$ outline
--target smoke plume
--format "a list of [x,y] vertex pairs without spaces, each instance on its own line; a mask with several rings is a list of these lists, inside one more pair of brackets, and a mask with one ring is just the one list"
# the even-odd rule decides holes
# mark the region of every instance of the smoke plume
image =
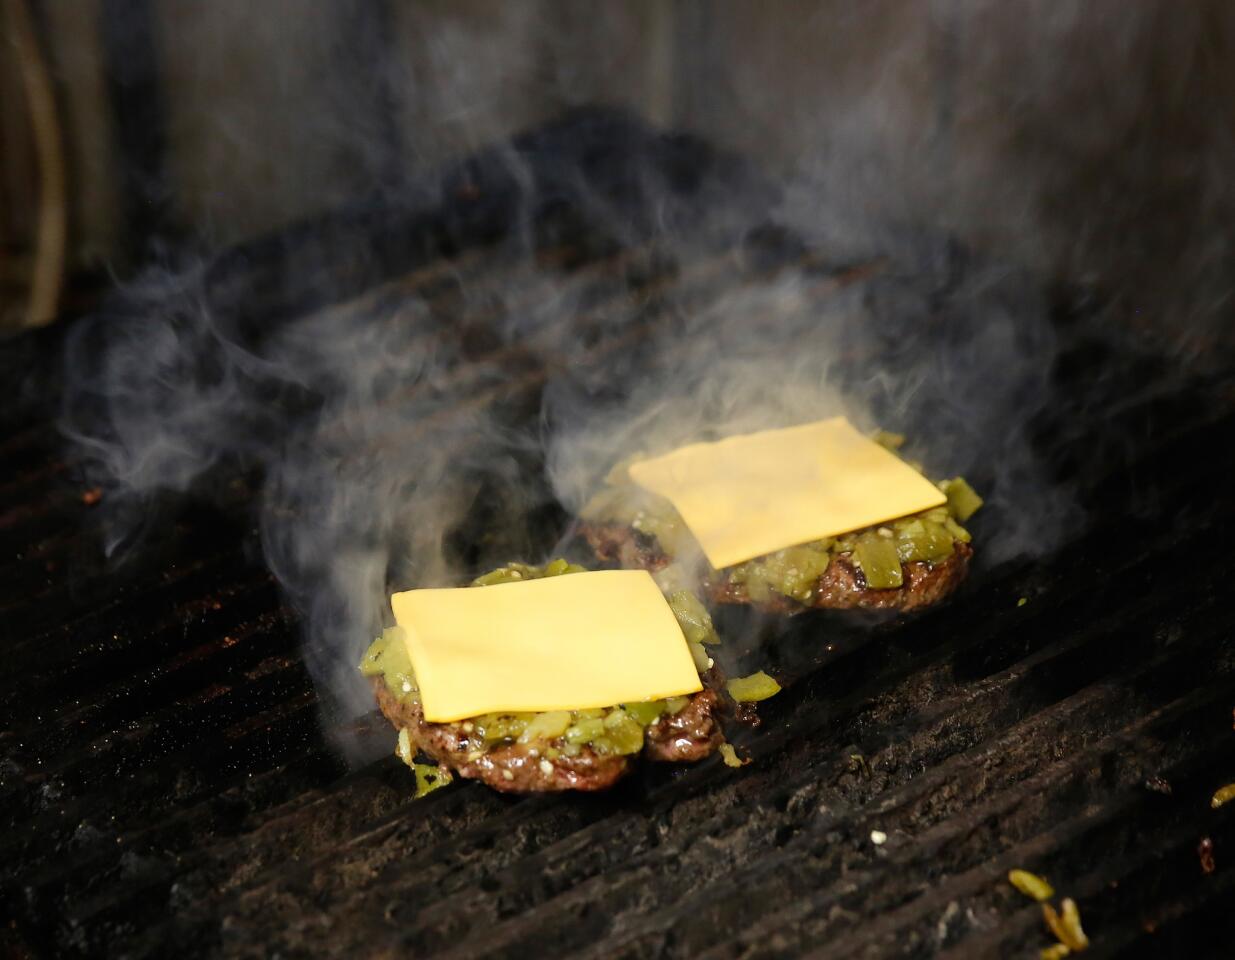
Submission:
[[[845,414],[862,427],[901,431],[932,476],[966,475],[989,501],[976,543],[981,564],[1051,550],[1074,525],[1075,509],[1031,432],[1035,415],[1048,404],[1061,331],[1051,322],[1042,278],[1074,263],[1085,280],[1113,277],[1120,245],[1059,234],[1087,209],[1105,224],[1113,201],[1078,210],[1050,206],[1082,182],[1081,167],[1106,151],[1077,138],[1094,114],[1047,111],[1078,80],[1070,68],[1056,78],[1046,68],[1094,28],[1077,4],[1045,5],[1007,73],[996,72],[997,50],[979,49],[993,7],[940,4],[939,36],[963,47],[919,51],[896,38],[868,67],[874,82],[847,99],[852,76],[811,109],[808,89],[766,158],[749,142],[747,164],[611,112],[581,115],[513,144],[468,115],[486,97],[460,62],[485,52],[485,77],[535,61],[487,31],[478,51],[450,24],[417,65],[377,56],[372,79],[405,107],[438,81],[447,128],[411,151],[436,162],[453,145],[488,145],[478,158],[433,176],[391,174],[389,129],[375,154],[367,150],[372,115],[348,123],[342,106],[312,116],[305,143],[332,129],[360,141],[362,178],[379,199],[191,264],[148,271],[119,292],[109,310],[78,328],[70,344],[64,428],[111,494],[111,554],[136,541],[158,503],[192,494],[257,514],[265,557],[305,619],[307,661],[326,692],[353,713],[371,707],[354,665],[365,644],[387,619],[390,589],[459,582],[505,560],[541,561],[615,462],[692,441]],[[685,83],[675,119],[683,127],[715,130],[718,110],[757,133],[769,124],[769,93],[741,64],[704,109],[692,110],[699,89]],[[957,114],[916,114],[904,93],[917,65],[937,79],[936,100],[967,76],[997,79]],[[555,107],[611,90],[556,44],[545,84]],[[1155,19],[1127,14],[1112,41],[1114,62],[1131,63]],[[1000,102],[1024,110],[997,139],[973,146],[973,124]],[[1200,281],[1188,309],[1222,300],[1221,284]],[[832,44],[862,33],[861,17],[836,19]],[[1060,131],[1055,154],[1037,152],[1047,114]],[[1200,33],[1179,26],[1162,42],[1190,49]],[[1225,262],[1225,246],[1208,244],[1197,270]],[[702,52],[724,57],[724,41],[701,31]],[[1133,123],[1124,109],[1110,113],[1112,131]],[[937,74],[938,63],[960,64],[961,77]],[[1143,171],[1115,166],[1135,184]],[[675,24],[691,40],[689,16]]]

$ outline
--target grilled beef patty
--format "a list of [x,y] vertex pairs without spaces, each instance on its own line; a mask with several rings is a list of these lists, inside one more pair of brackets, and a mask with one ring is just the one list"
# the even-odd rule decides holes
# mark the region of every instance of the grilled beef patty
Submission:
[[[810,608],[885,610],[904,612],[925,608],[941,601],[954,591],[965,578],[973,551],[969,544],[956,541],[952,555],[937,563],[913,562],[902,564],[903,586],[892,589],[869,588],[860,567],[853,563],[849,554],[840,554],[834,557],[812,591],[809,605],[778,594],[767,601],[753,605],[769,612],[791,613]],[[579,529],[599,558],[627,567],[643,568],[655,572],[672,562],[655,539],[622,524],[585,523]],[[752,603],[743,584],[731,582],[725,571],[719,571],[713,579],[705,580],[704,588],[711,600],[718,603]]]
[[721,703],[714,690],[706,689],[690,696],[689,704],[677,713],[663,716],[646,728],[644,754],[651,760],[669,762],[695,762],[711,754],[724,739],[715,715]]
[[[592,791],[606,789],[632,769],[633,756],[602,755],[586,745],[577,756],[546,759],[537,744],[508,743],[484,749],[483,743],[471,738],[464,722],[436,723],[425,721],[419,702],[396,697],[381,676],[372,679],[379,708],[396,729],[407,729],[410,737],[419,749],[464,778],[477,779],[500,791],[521,793],[572,790]],[[706,690],[690,696],[690,703],[675,715],[663,716],[645,730],[644,754],[654,761],[694,762],[708,755],[724,740],[715,716],[719,701],[714,691]]]

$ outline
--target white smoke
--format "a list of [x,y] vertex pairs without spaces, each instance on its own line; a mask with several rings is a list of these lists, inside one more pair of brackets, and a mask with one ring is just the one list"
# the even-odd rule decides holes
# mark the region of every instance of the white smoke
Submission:
[[[569,123],[532,146],[502,147],[444,180],[392,173],[382,158],[398,148],[426,164],[493,141],[516,116],[532,124],[546,110],[519,111],[535,89],[553,108],[586,99],[627,99],[620,64],[590,69],[609,23],[635,30],[622,14],[603,13],[573,54],[569,34],[555,37],[543,59],[528,51],[553,6],[503,15],[475,35],[448,16],[414,63],[396,57],[370,33],[344,52],[359,89],[386,88],[398,114],[427,120],[401,148],[373,114],[353,115],[339,89],[320,90],[293,69],[297,46],[281,47],[263,82],[319,92],[305,110],[279,119],[313,163],[273,153],[259,110],[227,107],[234,88],[195,102],[228,136],[211,146],[192,219],[202,237],[220,236],[214,219],[255,205],[240,230],[301,211],[306,193],[332,206],[340,195],[331,175],[403,212],[353,223],[357,245],[274,240],[192,268],[149,272],[127,289],[114,310],[79,329],[70,348],[65,429],[92,462],[117,511],[109,549],[120,550],[155,500],[191,491],[228,502],[238,473],[257,489],[262,543],[271,566],[306,619],[308,663],[323,687],[354,712],[371,705],[353,663],[386,618],[390,588],[457,582],[506,559],[540,560],[614,462],[696,439],[847,414],[859,425],[903,431],[932,476],[966,474],[989,499],[977,551],[986,564],[1053,547],[1071,527],[1071,501],[1045,468],[1033,418],[1051,402],[1051,371],[1059,346],[1040,281],[945,239],[953,231],[1037,272],[1101,280],[1117,302],[1159,288],[1144,270],[1123,284],[1120,269],[1166,255],[1168,242],[1142,232],[1171,195],[1191,214],[1215,206],[1195,228],[1168,231],[1190,285],[1180,309],[1195,317],[1225,301],[1229,243],[1211,224],[1230,205],[1225,180],[1208,167],[1226,155],[1228,133],[1195,130],[1172,109],[1213,67],[1193,61],[1151,109],[1153,83],[1134,68],[1145,61],[1168,74],[1169,55],[1202,48],[1207,14],[1171,7],[1170,29],[1157,39],[1165,5],[1101,14],[1086,4],[930,4],[933,44],[895,30],[868,37],[874,22],[857,13],[752,27],[749,59],[738,58],[735,37],[682,15],[667,22],[705,77],[718,61],[733,68],[725,83],[684,82],[679,97],[643,92],[678,123],[738,144],[774,174],[775,190],[752,187],[723,159],[704,169],[703,153],[614,121],[589,149]],[[762,84],[755,52],[776,47],[777,32],[827,33],[829,51],[865,51],[837,65],[804,60],[797,78]],[[434,220],[433,277],[409,275],[431,209],[453,208],[476,242],[459,258]],[[287,188],[267,204],[225,173],[254,154],[287,175]],[[1174,170],[1178,149],[1152,151],[1145,116],[1204,143],[1194,178]],[[245,6],[248,37],[282,36],[277,15]],[[602,266],[576,271],[569,258],[584,234]],[[314,62],[330,53],[329,37],[304,26]],[[705,184],[694,206],[682,207],[675,192],[697,178]],[[651,290],[639,278],[658,263],[674,264]],[[622,166],[653,143],[658,161]],[[366,223],[384,230],[382,243],[365,246]],[[266,303],[291,304],[279,317],[259,314]],[[1083,95],[1095,78],[1107,84],[1096,101]],[[1179,195],[1153,182],[1167,170]],[[188,31],[172,45],[188,57]]]

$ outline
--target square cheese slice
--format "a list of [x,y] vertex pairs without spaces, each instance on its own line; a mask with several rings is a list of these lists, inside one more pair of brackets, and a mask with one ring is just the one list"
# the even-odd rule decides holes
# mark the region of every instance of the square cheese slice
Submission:
[[895,455],[860,433],[842,416],[808,424],[730,437],[717,442],[692,444],[658,457],[635,463],[628,470],[635,483],[669,500],[677,510],[714,568],[720,569],[787,547],[851,531],[934,507],[947,501],[940,489]]
[[653,578],[642,569],[588,572],[480,587],[414,590],[395,594],[390,599],[397,624],[405,630],[407,647],[420,690],[425,718],[432,722],[449,722],[488,713],[597,708],[696,692],[702,688],[681,628]]

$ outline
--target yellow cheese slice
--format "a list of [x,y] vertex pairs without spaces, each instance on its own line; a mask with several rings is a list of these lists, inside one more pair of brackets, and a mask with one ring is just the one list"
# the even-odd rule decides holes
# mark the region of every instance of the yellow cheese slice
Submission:
[[947,501],[936,486],[888,450],[861,434],[842,416],[794,427],[770,430],[686,446],[659,457],[634,463],[628,470],[635,483],[669,500],[680,514],[714,568],[720,569],[790,546],[851,531],[934,507]]
[[651,575],[641,570],[587,572],[481,587],[413,590],[392,595],[391,602],[397,624],[403,628],[427,721],[448,722],[489,713],[597,708],[696,692],[702,688],[681,628]]

